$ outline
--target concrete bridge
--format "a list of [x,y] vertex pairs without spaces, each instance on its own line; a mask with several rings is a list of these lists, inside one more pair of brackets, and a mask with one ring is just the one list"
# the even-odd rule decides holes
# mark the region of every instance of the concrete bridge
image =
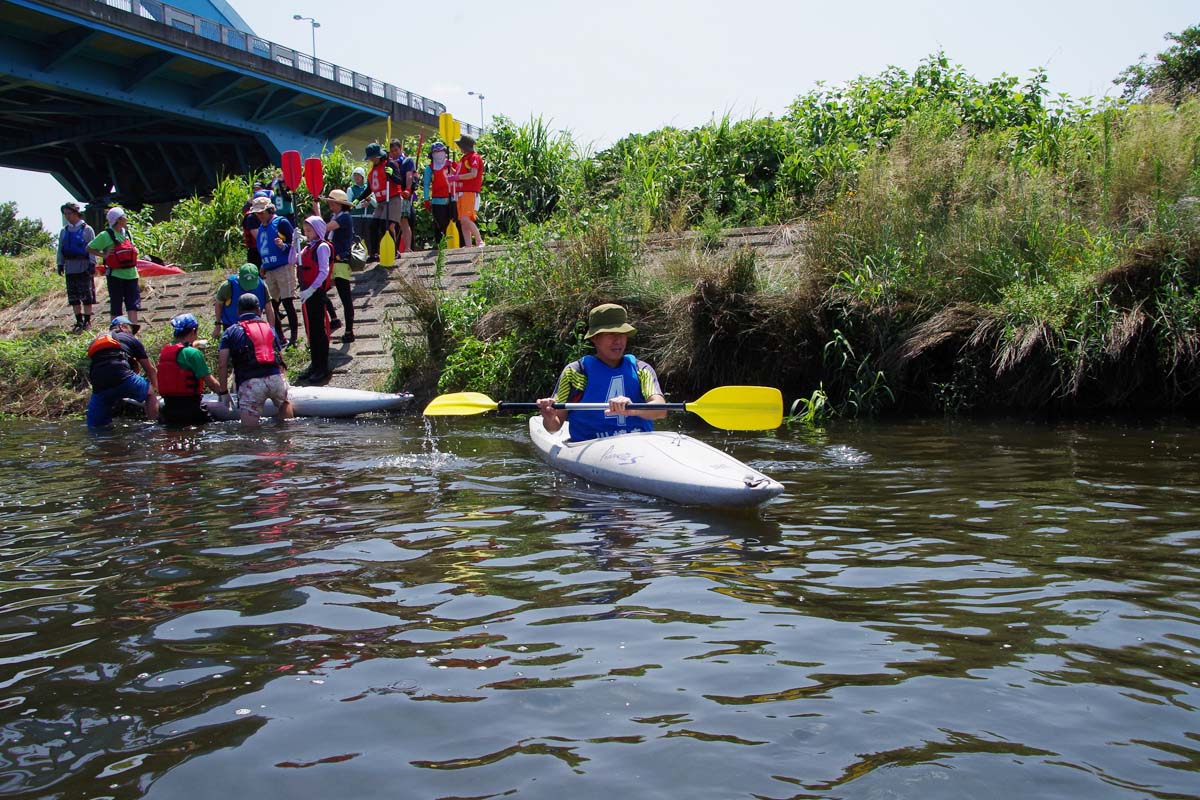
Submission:
[[[280,162],[280,152],[294,148],[306,156],[318,155],[335,142],[359,153],[366,143],[383,136],[389,117],[395,134],[434,132],[445,105],[410,91],[259,38],[224,0],[176,0],[187,9],[151,0],[0,0],[0,166],[50,173],[80,202],[140,205],[166,203],[210,192],[224,175],[244,173]],[[476,135],[479,130],[463,123],[463,130]]]

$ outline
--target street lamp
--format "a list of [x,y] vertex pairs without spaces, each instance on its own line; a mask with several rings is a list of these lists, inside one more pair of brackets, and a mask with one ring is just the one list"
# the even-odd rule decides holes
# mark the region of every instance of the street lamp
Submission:
[[482,135],[484,128],[484,117],[483,102],[486,96],[481,93],[469,89],[468,94],[471,96],[476,96],[479,98],[480,106],[480,118],[481,120],[480,131]]
[[299,14],[294,14],[293,19],[297,21],[308,21],[311,23],[312,33],[312,56],[315,63],[316,60],[315,30],[322,26],[312,17],[303,16]]

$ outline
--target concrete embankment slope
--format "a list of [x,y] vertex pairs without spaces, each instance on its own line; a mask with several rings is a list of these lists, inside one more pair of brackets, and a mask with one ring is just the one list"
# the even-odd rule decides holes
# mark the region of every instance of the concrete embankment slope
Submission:
[[[335,372],[329,385],[379,390],[392,365],[391,346],[392,336],[423,336],[411,309],[400,295],[398,276],[430,283],[437,269],[436,251],[425,251],[401,256],[393,268],[371,266],[353,276],[356,342],[342,344],[339,330],[333,337],[330,360]],[[215,292],[227,275],[209,271],[141,279],[143,311],[139,322],[149,326],[166,326],[172,316],[187,311],[197,316],[202,336],[211,334]],[[0,338],[69,329],[74,323],[73,313],[65,301],[65,292],[30,300],[0,312]],[[761,265],[769,269],[794,269],[796,256],[796,229],[773,227],[736,229],[723,233],[722,249],[755,248]],[[447,250],[442,270],[442,289],[458,291],[475,279],[481,266],[509,251],[509,246]],[[668,259],[693,248],[698,240],[696,233],[656,236],[643,243],[642,254],[647,261]],[[93,330],[103,330],[107,322],[108,297],[103,278],[98,278]],[[342,311],[336,293],[330,293],[340,318]]]

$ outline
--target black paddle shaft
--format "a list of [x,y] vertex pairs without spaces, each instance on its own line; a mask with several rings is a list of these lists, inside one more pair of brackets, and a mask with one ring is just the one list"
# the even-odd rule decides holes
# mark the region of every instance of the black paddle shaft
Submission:
[[[657,410],[680,411],[685,410],[686,403],[628,403],[627,408],[633,410]],[[603,410],[608,407],[606,403],[554,403],[553,408],[560,410]],[[506,402],[502,401],[497,404],[497,411],[520,411],[537,410],[537,404],[529,402]]]

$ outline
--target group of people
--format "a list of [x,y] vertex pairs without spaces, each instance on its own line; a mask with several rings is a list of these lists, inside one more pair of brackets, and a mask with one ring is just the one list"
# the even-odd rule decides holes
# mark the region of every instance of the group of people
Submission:
[[[127,400],[143,405],[147,418],[181,426],[203,424],[211,419],[201,400],[205,388],[217,394],[219,402],[229,403],[229,380],[231,368],[237,390],[239,418],[245,427],[256,427],[267,399],[274,403],[282,420],[293,416],[283,358],[283,340],[274,325],[260,317],[262,292],[247,289],[236,298],[236,319],[225,327],[219,343],[217,375],[213,376],[197,339],[199,323],[191,313],[172,318],[173,341],[162,348],[156,364],[151,361],[145,348],[135,334],[132,321],[124,315],[111,320],[109,332],[95,338],[87,353],[91,359],[89,375],[93,393],[86,413],[89,428],[110,425],[116,405]],[[627,352],[629,336],[636,332],[622,306],[606,303],[590,310],[586,336],[596,351],[565,366],[552,395],[536,401],[546,431],[556,432],[569,422],[572,442],[632,432],[653,430],[653,420],[664,418],[666,410],[630,408],[630,404],[662,404],[666,401],[653,367]],[[566,403],[606,403],[603,411],[564,409]],[[247,264],[231,282],[254,276],[255,266]]]
[[[365,240],[369,261],[378,259],[382,242],[389,233],[401,252],[412,250],[415,200],[419,190],[440,242],[454,224],[464,246],[484,246],[476,221],[485,166],[472,137],[465,134],[455,141],[463,156],[455,162],[443,142],[431,144],[428,163],[420,170],[399,139],[392,139],[386,152],[377,142],[367,146],[365,156],[370,168],[354,168],[351,185],[318,198],[297,232],[294,198],[280,171],[270,183],[257,182],[243,210],[242,227],[248,262],[219,286],[214,303],[214,337],[220,335],[219,368],[214,378],[203,356],[196,317],[185,313],[171,319],[175,340],[161,351],[155,365],[137,337],[141,307],[138,255],[123,208],[106,211],[106,227],[98,234],[85,222],[75,202],[61,206],[66,223],[58,236],[57,269],[66,279],[67,298],[75,314],[74,333],[91,329],[97,264],[105,265],[111,322],[108,331],[97,336],[88,349],[92,395],[86,416],[90,427],[108,425],[118,404],[127,400],[144,405],[147,417],[181,425],[202,423],[210,419],[199,400],[205,388],[227,396],[229,367],[236,377],[240,414],[245,424],[256,424],[263,401],[274,400],[283,418],[290,416],[282,352],[297,345],[301,319],[305,329],[311,364],[297,379],[317,386],[329,381],[331,336],[343,326],[329,292],[336,289],[345,322],[342,343],[355,342],[351,268],[353,247],[357,239]],[[321,214],[322,201],[329,207],[328,217]]]
[[[364,154],[370,170],[356,169],[352,177],[353,184],[344,191],[352,210],[359,210],[360,232],[368,246],[367,261],[378,260],[385,235],[390,234],[401,253],[413,250],[413,227],[415,223],[415,199],[419,189],[423,198],[423,206],[433,217],[436,244],[440,243],[452,223],[457,226],[462,246],[484,246],[476,220],[485,167],[482,158],[475,150],[475,139],[463,133],[454,143],[463,153],[458,161],[452,160],[445,143],[435,142],[430,146],[429,163],[421,167],[405,153],[400,139],[392,139],[386,152],[378,142],[368,145]],[[365,217],[367,208],[371,209],[369,218]]]
[[135,329],[141,307],[140,285],[137,268],[139,254],[128,230],[128,220],[123,209],[115,206],[106,212],[106,226],[99,235],[84,221],[79,205],[70,201],[60,207],[66,223],[58,235],[56,254],[57,273],[65,276],[67,299],[74,312],[75,324],[71,331],[78,333],[90,328],[96,298],[95,277],[98,262],[105,265],[111,318],[127,315]]
[[224,328],[219,344],[217,373],[214,377],[202,349],[206,343],[199,339],[199,321],[189,312],[171,318],[173,340],[160,350],[157,360],[152,362],[129,317],[122,315],[112,319],[107,332],[96,337],[87,350],[92,393],[85,416],[89,429],[110,425],[119,405],[127,401],[141,405],[147,418],[175,426],[201,425],[212,420],[201,399],[206,389],[217,394],[219,401],[229,407],[231,373],[238,393],[238,415],[244,427],[257,427],[267,399],[275,404],[280,419],[293,417],[283,357],[283,343],[273,325],[262,318],[259,295],[249,290],[237,298],[235,321]]

